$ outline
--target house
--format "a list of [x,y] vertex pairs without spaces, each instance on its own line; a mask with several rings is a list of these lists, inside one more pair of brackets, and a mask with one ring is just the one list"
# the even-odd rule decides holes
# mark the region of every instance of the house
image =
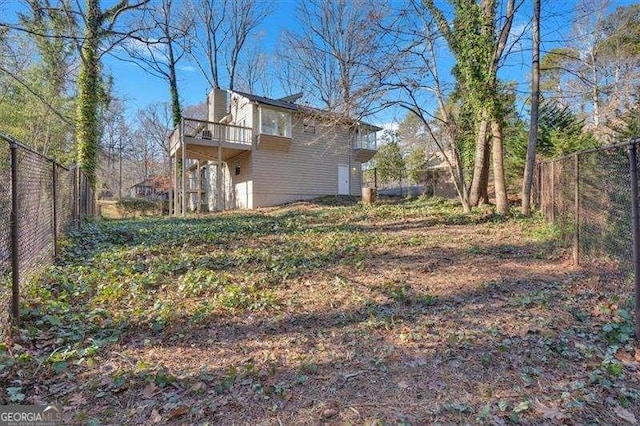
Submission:
[[370,160],[376,154],[376,133],[381,128],[359,121],[348,119],[340,115],[297,104],[300,94],[280,99],[272,99],[242,92],[214,89],[208,96],[208,120],[184,118],[170,137],[173,195],[172,214],[184,214],[188,211],[218,211],[228,209],[253,209],[326,195],[360,195],[362,178],[361,164]]
[[166,176],[158,175],[153,175],[146,179],[133,185],[128,188],[129,196],[133,198],[141,198],[149,200],[165,200],[168,198],[169,188],[169,182]]

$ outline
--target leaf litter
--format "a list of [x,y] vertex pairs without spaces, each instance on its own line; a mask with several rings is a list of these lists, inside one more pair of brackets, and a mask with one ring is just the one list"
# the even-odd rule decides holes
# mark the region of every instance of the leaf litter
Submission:
[[254,212],[236,212],[179,219],[149,219],[89,223],[65,241],[61,260],[38,277],[24,295],[22,327],[13,331],[13,347],[0,346],[0,403],[56,403],[64,406],[68,423],[196,423],[241,424],[392,423],[411,424],[438,423],[637,423],[640,404],[640,374],[632,351],[631,302],[632,285],[619,264],[604,261],[573,269],[567,251],[558,245],[558,231],[538,218],[498,217],[487,207],[465,216],[454,202],[438,199],[383,200],[371,207],[343,198],[327,198]]

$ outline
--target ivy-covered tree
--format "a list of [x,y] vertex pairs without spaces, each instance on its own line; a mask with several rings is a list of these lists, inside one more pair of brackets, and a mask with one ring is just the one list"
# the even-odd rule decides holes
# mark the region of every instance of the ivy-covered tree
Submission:
[[456,61],[454,72],[458,89],[464,100],[475,113],[477,128],[477,136],[473,178],[470,189],[469,202],[472,206],[478,203],[483,186],[488,182],[488,163],[487,158],[489,150],[488,141],[490,135],[496,203],[496,212],[506,215],[508,208],[504,171],[504,142],[503,138],[504,114],[500,100],[500,90],[497,73],[504,56],[516,9],[515,0],[507,0],[504,14],[498,14],[497,2],[493,0],[465,0],[451,1],[454,15],[451,23],[445,16],[442,10],[436,7],[433,0],[423,0],[424,5],[434,17]]
[[111,37],[117,40],[122,40],[133,34],[136,30],[131,30],[125,33],[115,30],[116,21],[128,10],[136,9],[150,1],[144,0],[134,3],[124,0],[119,1],[114,5],[102,11],[99,0],[86,0],[85,6],[82,11],[84,26],[82,40],[80,47],[80,70],[77,83],[76,129],[77,149],[77,162],[80,168],[86,173],[89,180],[94,187],[96,182],[96,173],[100,139],[99,108],[104,99],[105,91],[102,83],[101,60],[102,55],[101,44]]

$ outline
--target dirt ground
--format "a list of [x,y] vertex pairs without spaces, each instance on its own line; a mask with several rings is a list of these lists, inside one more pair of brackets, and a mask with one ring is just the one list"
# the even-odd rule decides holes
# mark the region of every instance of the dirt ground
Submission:
[[[72,238],[68,249],[71,254],[86,253],[83,265],[62,262],[39,283],[53,293],[35,291],[27,307],[27,322],[14,338],[17,349],[5,348],[0,373],[5,402],[60,403],[69,421],[81,423],[154,424],[431,424],[436,423],[635,424],[640,416],[640,372],[632,354],[629,334],[631,282],[613,261],[573,268],[567,252],[555,244],[552,229],[536,219],[500,219],[482,211],[465,220],[456,208],[419,201],[389,203],[370,208],[302,203],[249,215],[233,214],[195,219],[195,233],[215,233],[207,245],[188,246],[190,240],[168,243],[174,254],[191,252],[192,269],[205,259],[229,259],[226,269],[209,264],[209,270],[249,272],[230,285],[256,290],[221,298],[214,288],[185,295],[186,271],[171,272],[150,300],[131,297],[135,273],[127,283],[126,294],[109,298],[92,287],[90,297],[74,286],[81,281],[108,279],[109,271],[87,273],[107,250],[124,250],[123,259],[131,259],[144,251],[145,261],[161,255],[163,244],[148,238],[168,226],[163,220],[100,224],[105,240],[88,249]],[[65,323],[74,321],[80,301],[52,313],[47,297],[76,299],[107,312],[93,315],[81,338],[64,340]],[[170,312],[158,320],[158,302],[166,300]],[[211,232],[212,221],[220,221],[230,228]],[[119,330],[113,337],[101,333],[109,327]],[[173,291],[185,297],[162,299]],[[64,350],[74,355],[59,357]]]

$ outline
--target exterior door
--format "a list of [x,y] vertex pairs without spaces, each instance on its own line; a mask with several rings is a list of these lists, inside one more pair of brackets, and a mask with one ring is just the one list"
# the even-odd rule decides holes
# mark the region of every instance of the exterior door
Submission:
[[338,195],[350,195],[350,181],[349,166],[346,164],[338,164]]

